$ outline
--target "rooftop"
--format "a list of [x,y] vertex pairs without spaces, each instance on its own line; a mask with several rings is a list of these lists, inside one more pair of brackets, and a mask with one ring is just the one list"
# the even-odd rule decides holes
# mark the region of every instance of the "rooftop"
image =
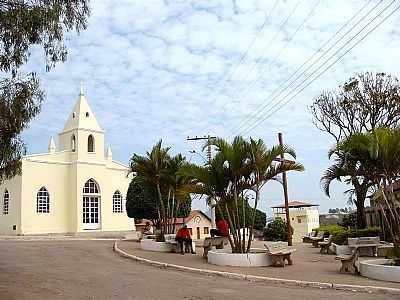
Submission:
[[[291,208],[309,207],[311,207],[320,206],[317,204],[312,204],[295,200],[294,201],[290,201],[288,204],[288,207]],[[272,206],[271,208],[285,208],[285,204],[281,204],[281,205]]]

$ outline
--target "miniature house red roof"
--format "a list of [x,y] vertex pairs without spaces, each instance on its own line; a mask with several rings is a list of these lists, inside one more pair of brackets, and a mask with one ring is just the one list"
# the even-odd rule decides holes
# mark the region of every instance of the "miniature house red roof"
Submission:
[[[296,208],[307,207],[320,206],[317,204],[312,204],[295,200],[289,202],[288,205],[289,208]],[[285,208],[285,204],[281,204],[281,205],[272,206],[271,208]]]

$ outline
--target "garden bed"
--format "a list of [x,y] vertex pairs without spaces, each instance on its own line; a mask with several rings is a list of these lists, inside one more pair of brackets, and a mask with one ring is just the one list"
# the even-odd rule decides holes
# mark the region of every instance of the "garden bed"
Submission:
[[392,260],[388,259],[377,259],[373,260],[360,261],[360,273],[362,276],[383,281],[398,282],[400,283],[400,266],[392,265]]
[[208,263],[215,265],[224,266],[249,267],[263,267],[272,265],[272,261],[270,256],[266,255],[266,249],[256,248],[251,250],[251,252],[242,254],[240,253],[231,253],[231,249],[212,250],[208,252]]

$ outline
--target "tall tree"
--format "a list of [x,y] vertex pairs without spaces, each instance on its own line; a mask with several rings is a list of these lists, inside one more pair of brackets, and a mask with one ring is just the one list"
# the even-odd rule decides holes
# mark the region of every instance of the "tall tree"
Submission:
[[[379,127],[396,127],[400,122],[400,85],[398,80],[390,74],[365,72],[367,73],[356,74],[336,90],[332,91],[323,91],[314,101],[310,109],[313,116],[313,121],[316,127],[332,136],[337,144],[342,140],[348,138],[356,133],[368,132]],[[358,227],[362,228],[366,226],[364,208],[369,189],[371,185],[371,180],[362,173],[358,173],[359,169],[355,165],[349,164],[345,165],[339,161],[342,160],[341,153],[330,153],[330,157],[334,158],[335,162],[327,171],[322,178],[324,185],[330,187],[325,184],[335,179],[346,182],[354,187],[353,191],[355,196],[354,203],[357,207],[358,221]],[[340,167],[346,167],[341,170]]]
[[21,73],[20,69],[28,60],[32,46],[41,46],[44,51],[46,70],[48,71],[59,61],[66,61],[67,51],[64,41],[64,33],[74,30],[78,32],[86,28],[89,14],[88,0],[65,1],[49,0],[0,0],[0,115],[1,119],[0,126],[0,182],[19,173],[21,165],[20,160],[25,148],[24,144],[20,136],[21,132],[26,128],[31,120],[39,113],[44,96],[44,92],[40,88],[40,83],[38,77],[34,72],[26,73]]
[[368,167],[368,171],[380,193],[380,197],[376,198],[377,203],[380,208],[387,226],[392,237],[397,257],[400,258],[400,201],[398,195],[393,189],[400,179],[400,128],[390,129],[392,128],[378,128],[368,133],[356,134],[345,140],[340,146],[342,150],[346,152],[346,156]]
[[[250,251],[252,233],[255,222],[260,189],[264,184],[283,172],[292,170],[301,171],[305,168],[299,164],[289,164],[273,161],[283,153],[294,155],[294,151],[290,148],[286,146],[275,146],[270,149],[260,146],[265,144],[261,141],[252,141],[259,146],[256,154],[252,149],[249,142],[239,136],[231,142],[218,138],[210,140],[205,146],[206,148],[210,144],[216,147],[217,153],[207,166],[188,165],[181,169],[181,173],[192,179],[188,186],[191,192],[198,194],[206,195],[210,199],[214,199],[218,214],[225,216],[229,224],[231,235],[229,239],[233,253],[245,253]],[[246,193],[256,193],[255,195],[257,200],[250,214],[247,209],[249,204],[245,200]],[[250,235],[246,246],[246,232],[240,228],[250,228]],[[256,155],[257,159],[251,155]]]

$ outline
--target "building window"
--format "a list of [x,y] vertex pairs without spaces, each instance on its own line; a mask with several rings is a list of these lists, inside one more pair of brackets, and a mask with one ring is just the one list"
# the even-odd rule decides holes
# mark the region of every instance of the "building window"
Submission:
[[88,152],[94,152],[94,137],[91,135],[89,135],[88,138]]
[[121,213],[123,212],[122,197],[121,193],[118,191],[116,191],[113,196],[113,213]]
[[90,179],[85,183],[83,191],[84,194],[99,194],[99,189],[97,184],[95,180],[91,179]]
[[301,223],[301,219],[299,217],[297,221],[299,222],[297,223]]
[[209,234],[209,227],[204,227],[204,234]]
[[37,213],[49,213],[49,194],[46,188],[44,187],[43,187],[38,191],[37,196]]
[[5,190],[3,200],[3,214],[6,215],[9,213],[9,206],[10,196],[8,190]]
[[86,112],[85,116],[88,117],[89,117],[89,112]]
[[74,153],[76,149],[76,138],[74,134],[73,134],[71,138],[71,148]]

